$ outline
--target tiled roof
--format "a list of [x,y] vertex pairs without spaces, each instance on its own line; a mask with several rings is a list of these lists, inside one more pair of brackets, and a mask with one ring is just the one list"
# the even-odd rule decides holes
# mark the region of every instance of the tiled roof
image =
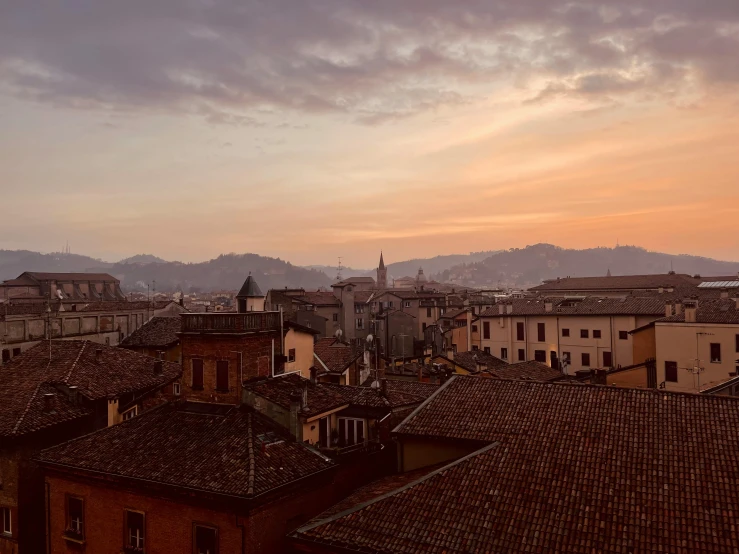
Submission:
[[362,351],[354,347],[341,342],[333,337],[327,337],[321,339],[314,344],[314,355],[320,360],[319,367],[324,367],[333,373],[343,373],[349,365],[362,355]]
[[136,347],[168,347],[178,342],[180,338],[176,335],[181,332],[181,317],[154,317],[121,342],[121,346]]
[[91,302],[82,307],[78,308],[78,311],[88,312],[93,311],[127,311],[144,310],[148,309],[155,310],[163,309],[174,302],[173,300],[160,300],[158,301],[101,301]]
[[242,286],[239,292],[237,293],[236,298],[260,297],[264,296],[254,278],[250,275],[249,275]]
[[332,292],[320,291],[307,291],[297,296],[294,296],[295,299],[311,305],[322,306],[340,306],[340,302]]
[[401,377],[408,376],[417,377],[419,373],[421,369],[423,377],[429,377],[433,375],[440,375],[442,372],[438,370],[432,365],[425,364],[413,361],[400,365],[386,364],[385,373],[388,378]]
[[[389,378],[387,381],[387,390],[401,392],[409,394],[426,399],[438,389],[440,385],[438,384],[415,381],[409,381]],[[371,386],[374,381],[374,377],[370,377],[361,385],[367,387]]]
[[463,308],[458,308],[460,309],[455,309],[449,310],[438,319],[453,319],[467,312],[467,309]]
[[348,405],[349,401],[342,395],[332,388],[326,386],[322,383],[313,383],[297,374],[289,374],[284,376],[269,378],[257,378],[244,382],[244,388],[261,397],[289,411],[292,396],[300,396],[305,387],[307,391],[307,402],[306,409],[301,412],[303,416],[308,418]]
[[[154,373],[155,358],[124,349],[101,345],[87,341],[66,340],[51,342],[51,363],[48,342],[41,343],[15,357],[0,369],[3,385],[0,389],[0,437],[25,434],[70,418],[79,417],[85,413],[83,409],[69,404],[62,393],[57,394],[58,412],[52,417],[43,412],[43,393],[57,391],[50,388],[55,384],[77,387],[80,394],[90,400],[95,400],[119,396],[126,393],[144,391],[164,385],[181,376],[181,366],[175,363],[163,362],[162,374]],[[96,356],[100,350],[100,361]]]
[[120,280],[107,273],[55,273],[33,272],[24,272],[19,278],[19,279],[26,275],[39,281],[49,280],[64,281],[94,281],[117,282]]
[[41,462],[167,485],[236,496],[248,499],[331,467],[332,463],[303,444],[297,443],[267,418],[251,410],[232,407],[223,415],[217,411],[209,412],[200,406],[183,403],[165,405],[122,423],[44,451],[38,456]]
[[[696,323],[719,324],[739,324],[739,309],[737,309],[737,301],[730,299],[699,299],[696,314]],[[666,323],[685,322],[685,308],[683,307],[681,313],[672,316],[659,319],[654,323]]]
[[[642,297],[602,298],[590,296],[580,300],[574,300],[563,298],[548,298],[514,299],[508,300],[503,304],[496,305],[482,313],[479,317],[500,317],[500,307],[503,307],[503,315],[530,315],[549,316],[572,315],[663,315],[665,311],[665,299],[658,297]],[[547,313],[546,308],[547,303],[552,303],[552,310]],[[507,306],[512,306],[512,314],[507,313]]]
[[526,361],[502,366],[498,366],[494,369],[489,371],[491,375],[502,379],[523,379],[539,381],[550,381],[560,379],[564,376],[562,373],[542,363],[534,361]]
[[508,366],[508,363],[496,357],[481,350],[474,351],[459,352],[454,355],[453,362],[471,372],[476,372],[478,363],[484,364],[487,369],[496,369]]
[[369,387],[332,384],[325,383],[318,386],[331,388],[353,406],[372,408],[388,408],[390,409],[403,406],[417,405],[424,401],[427,397],[389,386],[389,380],[385,396],[377,389]]
[[354,294],[354,299],[355,303],[365,303],[369,301],[373,296],[377,294],[376,291],[356,291]]
[[431,553],[506,552],[540,553],[555,552],[576,554],[658,552],[703,554],[736,551],[739,547],[739,530],[734,522],[739,499],[739,399],[647,390],[456,377],[398,427],[401,434],[479,440],[480,450],[395,491],[333,515],[320,518],[298,530],[296,536],[317,545],[342,547],[348,550],[389,554],[427,552]]
[[623,290],[645,288],[655,288],[684,285],[688,284],[697,285],[702,280],[686,274],[654,274],[650,275],[632,275],[604,277],[575,277],[559,278],[528,289],[535,292],[579,290]]

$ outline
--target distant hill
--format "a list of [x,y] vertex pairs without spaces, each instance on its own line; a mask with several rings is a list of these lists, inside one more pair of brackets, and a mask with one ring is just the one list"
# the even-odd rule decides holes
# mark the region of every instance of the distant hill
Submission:
[[[417,275],[419,268],[423,268],[424,274],[428,277],[431,275],[440,273],[460,264],[469,264],[483,260],[496,253],[496,251],[487,251],[483,252],[475,252],[468,254],[442,255],[431,258],[421,258],[387,264],[388,276],[394,278],[399,278],[407,276],[415,277]],[[375,277],[375,269],[364,274]]]
[[0,280],[13,279],[25,271],[54,272],[107,272],[121,280],[122,287],[127,290],[146,290],[147,284],[156,281],[156,290],[166,292],[181,290],[188,292],[219,290],[238,290],[250,271],[264,292],[271,288],[300,287],[313,289],[331,286],[332,280],[322,272],[295,266],[283,260],[252,254],[232,254],[222,255],[215,259],[199,263],[168,262],[164,261],[140,262],[135,260],[161,259],[146,255],[135,256],[118,263],[110,263],[84,256],[72,254],[42,254],[37,252],[0,250]]
[[[311,265],[309,266],[303,266],[307,269],[311,269],[323,272],[324,273],[334,280],[337,274],[337,266],[315,265]],[[365,276],[369,273],[369,270],[364,269],[342,268],[341,273],[342,277],[345,278]]]
[[521,249],[512,249],[496,253],[476,263],[458,265],[433,276],[440,281],[475,287],[493,287],[497,285],[523,287],[539,285],[545,279],[572,276],[605,276],[609,270],[612,275],[647,274],[667,273],[672,269],[678,273],[706,276],[735,276],[739,270],[739,262],[729,262],[688,255],[673,255],[648,251],[642,248],[631,246],[611,248],[596,248],[580,250],[562,248],[548,244],[538,244]]
[[127,264],[136,263],[140,264],[159,263],[166,263],[166,260],[150,254],[139,254],[119,261],[118,264]]

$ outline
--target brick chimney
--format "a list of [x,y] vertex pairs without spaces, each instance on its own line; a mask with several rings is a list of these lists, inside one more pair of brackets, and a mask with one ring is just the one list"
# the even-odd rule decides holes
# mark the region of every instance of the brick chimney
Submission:
[[419,382],[423,381],[423,365],[421,364],[419,364],[417,374],[417,378]]
[[672,304],[669,302],[671,301],[666,301],[665,306],[665,317],[669,317],[673,315],[672,312]]
[[682,307],[683,309],[682,303],[683,302],[679,301],[675,303],[675,314],[678,315],[682,313]]
[[77,405],[79,399],[78,396],[78,387],[73,385],[68,387],[70,400],[73,405]]
[[550,301],[546,301],[545,304],[545,312],[549,313],[553,311],[553,303]]
[[728,289],[724,288],[722,290],[721,288],[720,297],[723,299],[728,299],[729,297],[729,293]]
[[506,307],[506,313],[508,314],[512,314],[513,309],[513,305],[511,304],[507,304]]
[[98,348],[100,349],[96,349],[96,361],[97,363],[101,363],[102,357],[102,349]]
[[498,305],[498,309],[499,315],[503,315],[504,313],[504,309],[505,309],[503,304],[502,303]]
[[447,348],[446,355],[446,356],[448,359],[453,361],[454,359],[454,352],[453,348]]
[[155,361],[154,366],[154,370],[153,370],[155,375],[161,375],[163,372],[163,361],[160,359],[156,360]]
[[316,367],[312,366],[310,369],[310,382],[314,384],[317,382],[317,371],[318,371]]
[[696,321],[697,315],[698,301],[694,299],[685,302],[685,323],[695,323]]
[[303,382],[300,401],[300,408],[301,412],[307,409],[308,401],[308,382]]
[[45,393],[44,396],[44,402],[43,413],[53,413],[54,411],[55,401],[56,395],[53,393]]

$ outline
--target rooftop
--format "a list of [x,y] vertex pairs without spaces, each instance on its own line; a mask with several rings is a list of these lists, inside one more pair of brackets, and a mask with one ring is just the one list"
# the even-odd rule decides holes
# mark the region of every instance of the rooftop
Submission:
[[66,394],[57,394],[54,412],[44,411],[44,394],[59,392],[58,386],[66,387],[75,386],[85,399],[94,400],[116,397],[128,393],[144,391],[164,385],[182,376],[180,364],[163,362],[161,375],[154,372],[157,359],[124,349],[101,345],[87,341],[66,340],[51,342],[51,362],[49,358],[49,342],[43,342],[15,357],[1,368],[3,385],[0,389],[0,436],[15,436],[33,432],[58,423],[86,415],[86,409],[71,402]]
[[454,377],[396,429],[398,435],[469,439],[480,445],[472,453],[395,490],[318,518],[297,530],[294,536],[311,544],[372,553],[562,552],[573,553],[685,552],[698,553],[733,552],[739,545],[739,535],[734,515],[739,506],[739,436],[733,431],[739,424],[739,399],[600,386]]
[[342,342],[333,337],[326,337],[317,341],[314,346],[314,355],[318,360],[317,368],[324,369],[332,373],[343,373],[349,365],[350,365],[362,355],[362,351],[359,349]]
[[287,433],[264,416],[246,408],[218,406],[218,410],[206,410],[202,404],[170,403],[149,411],[143,415],[42,452],[39,459],[42,463],[102,473],[113,476],[251,499],[331,467],[331,462],[308,447],[291,439]]
[[[700,299],[696,311],[696,323],[715,324],[739,324],[739,310],[737,306],[739,302],[732,299]],[[685,308],[683,308],[680,313],[672,316],[659,319],[655,321],[656,324],[665,323],[685,323]]]
[[264,296],[254,278],[250,274],[248,276],[235,298],[263,297]]
[[281,407],[286,410],[290,410],[291,398],[302,395],[303,390],[307,390],[307,399],[306,406],[302,413],[304,417],[310,418],[326,412],[347,406],[349,402],[342,394],[330,387],[326,387],[321,383],[314,383],[294,373],[282,376],[270,378],[261,377],[250,380],[244,382],[244,389],[249,391]]
[[[481,313],[479,317],[500,317],[500,315],[537,315],[543,316],[574,315],[663,315],[665,311],[665,299],[657,296],[642,297],[606,298],[587,296],[576,299],[564,297],[550,298],[510,299],[491,308]],[[551,310],[547,312],[547,304],[551,304]],[[507,312],[509,305],[512,310],[510,314]],[[503,314],[499,313],[502,307]]]
[[280,312],[262,312],[230,313],[215,312],[211,313],[182,313],[182,333],[216,333],[239,334],[263,331],[274,331],[280,329]]
[[481,350],[475,351],[457,352],[454,356],[453,363],[454,363],[462,367],[468,371],[474,373],[478,371],[478,364],[483,364],[486,369],[496,369],[503,368],[509,365],[508,363],[496,357]]
[[550,367],[546,364],[534,361],[525,361],[502,366],[497,366],[489,372],[492,376],[503,379],[522,379],[540,381],[552,381],[564,378],[563,374],[557,370]]
[[586,291],[611,290],[652,289],[662,287],[676,286],[689,284],[697,286],[702,279],[685,274],[668,273],[668,274],[634,275],[595,277],[570,277],[548,280],[543,283],[528,290],[536,292],[580,290]]
[[120,346],[129,347],[167,347],[176,344],[179,340],[178,334],[182,329],[181,317],[154,317],[122,341]]

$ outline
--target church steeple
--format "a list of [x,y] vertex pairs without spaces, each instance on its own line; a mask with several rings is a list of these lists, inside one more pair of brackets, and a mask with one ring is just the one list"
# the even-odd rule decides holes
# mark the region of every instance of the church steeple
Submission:
[[377,287],[379,290],[383,290],[387,288],[387,270],[384,262],[382,250],[377,271]]

